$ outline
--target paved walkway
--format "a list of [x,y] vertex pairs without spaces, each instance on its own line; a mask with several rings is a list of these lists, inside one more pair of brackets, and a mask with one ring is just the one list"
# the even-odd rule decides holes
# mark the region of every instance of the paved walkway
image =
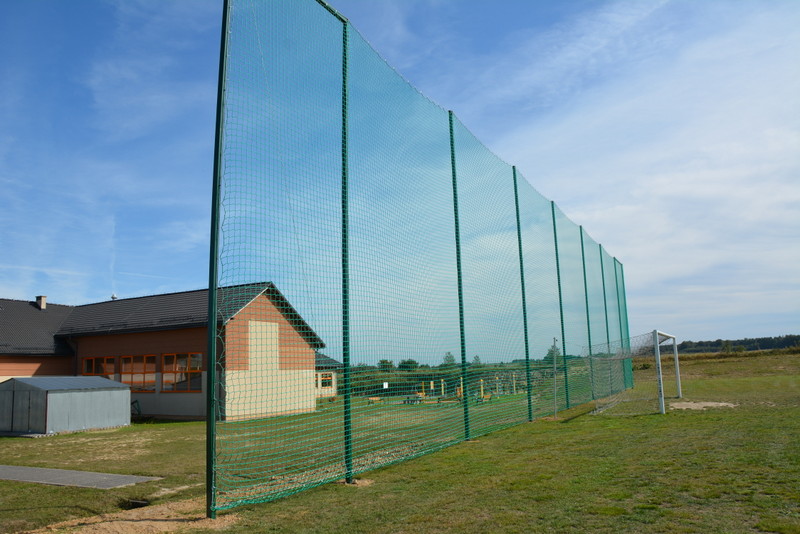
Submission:
[[149,481],[160,480],[160,477],[150,477],[101,473],[55,469],[0,465],[0,479],[24,482],[38,483],[62,486],[72,486],[103,489],[108,489],[126,486]]

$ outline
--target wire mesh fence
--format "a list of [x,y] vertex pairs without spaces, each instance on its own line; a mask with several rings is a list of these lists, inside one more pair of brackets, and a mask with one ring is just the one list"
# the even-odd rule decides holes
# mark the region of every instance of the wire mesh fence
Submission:
[[347,20],[320,0],[227,0],[223,33],[210,278],[209,409],[209,511],[269,500],[426,453],[596,398],[591,355],[582,355],[582,347],[628,338],[622,265],[558,208],[536,191],[520,173],[486,148],[453,114],[430,101],[395,72],[350,25]]

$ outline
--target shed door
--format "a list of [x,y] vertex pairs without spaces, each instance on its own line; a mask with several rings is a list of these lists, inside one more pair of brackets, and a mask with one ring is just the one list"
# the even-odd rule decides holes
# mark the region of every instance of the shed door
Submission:
[[2,390],[0,393],[0,431],[7,432],[12,431],[13,411],[13,402],[14,394],[13,390]]
[[30,412],[30,391],[14,391],[12,403],[13,404],[12,417],[12,432],[29,432]]

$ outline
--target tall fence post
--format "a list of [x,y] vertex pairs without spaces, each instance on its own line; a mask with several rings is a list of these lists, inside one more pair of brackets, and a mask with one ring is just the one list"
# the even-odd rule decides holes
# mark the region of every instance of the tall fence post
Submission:
[[[615,279],[619,320],[621,345],[623,350],[630,350],[630,341],[625,324],[627,318],[622,316],[627,314],[624,301],[625,297],[624,291],[624,287],[621,282],[623,276],[621,263],[614,257]],[[633,387],[633,369],[629,359],[623,363],[624,367],[623,370],[624,384],[625,388]]]
[[343,382],[344,396],[343,400],[345,472],[345,479],[348,484],[353,482],[353,464],[351,400],[350,327],[349,249],[349,245],[348,162],[348,46],[349,36],[347,20],[342,19],[342,44],[343,48],[342,55],[342,190],[341,194],[342,234],[342,290]]
[[619,336],[623,350],[625,347],[625,339],[623,327],[622,311],[622,305],[620,295],[620,289],[618,267],[618,261],[613,257],[614,265],[615,293],[617,302],[617,306],[619,329]]
[[561,333],[562,345],[562,352],[564,363],[564,381],[565,399],[566,409],[570,408],[570,403],[568,371],[566,348],[565,329],[563,303],[563,298],[559,255],[558,238],[555,208],[555,202],[551,200],[551,210],[553,230],[555,253],[556,269],[558,290]]
[[591,322],[589,307],[589,295],[587,274],[586,265],[586,259],[584,239],[584,230],[582,225],[579,226],[580,234],[581,253],[582,263],[582,269],[584,290],[587,330],[587,335],[589,350],[589,355],[592,356],[592,345]]
[[593,363],[592,356],[593,356],[591,328],[591,319],[589,307],[589,294],[586,264],[586,260],[584,236],[584,230],[582,225],[579,226],[580,234],[582,269],[584,289],[585,305],[587,329],[587,336],[589,349],[588,353],[590,372],[590,380],[592,400],[595,400],[595,391],[594,382]]
[[610,330],[608,316],[608,310],[607,293],[605,271],[603,256],[603,248],[601,244],[598,244],[600,260],[603,294],[604,314],[605,319],[606,341],[606,352],[610,354]]
[[619,265],[621,286],[621,293],[622,295],[620,300],[623,311],[621,317],[624,321],[623,335],[623,339],[630,339],[630,334],[628,321],[627,308],[627,301],[626,292],[624,271],[624,267],[621,262],[616,261]]
[[224,121],[225,83],[227,72],[227,39],[229,15],[229,0],[224,0],[221,30],[220,53],[220,61],[218,75],[212,196],[209,266],[206,383],[206,513],[208,518],[216,519],[216,435],[217,397],[217,345],[219,325],[217,319],[217,292],[220,208],[222,180],[222,148],[224,132]]
[[459,309],[459,319],[461,354],[462,399],[464,418],[464,430],[465,440],[469,440],[471,435],[470,430],[469,405],[467,393],[469,388],[469,383],[466,357],[467,358],[465,330],[463,285],[461,254],[460,232],[456,158],[454,132],[454,114],[450,109],[448,112],[451,162],[451,170],[453,194],[453,202],[455,225],[456,260]]
[[521,294],[523,324],[525,368],[526,378],[528,413],[528,421],[533,421],[532,392],[530,360],[529,343],[529,335],[527,313],[527,306],[523,252],[519,200],[517,171],[516,166],[512,166],[517,230],[517,235],[520,270]]

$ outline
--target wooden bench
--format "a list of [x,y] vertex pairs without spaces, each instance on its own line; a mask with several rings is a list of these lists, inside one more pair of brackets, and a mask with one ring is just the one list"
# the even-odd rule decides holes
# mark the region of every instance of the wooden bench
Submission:
[[370,397],[366,400],[368,400],[368,404],[379,404],[382,402],[382,398],[380,397]]
[[477,403],[483,402],[487,402],[491,401],[492,397],[492,394],[485,394],[487,395],[479,396],[475,399]]

